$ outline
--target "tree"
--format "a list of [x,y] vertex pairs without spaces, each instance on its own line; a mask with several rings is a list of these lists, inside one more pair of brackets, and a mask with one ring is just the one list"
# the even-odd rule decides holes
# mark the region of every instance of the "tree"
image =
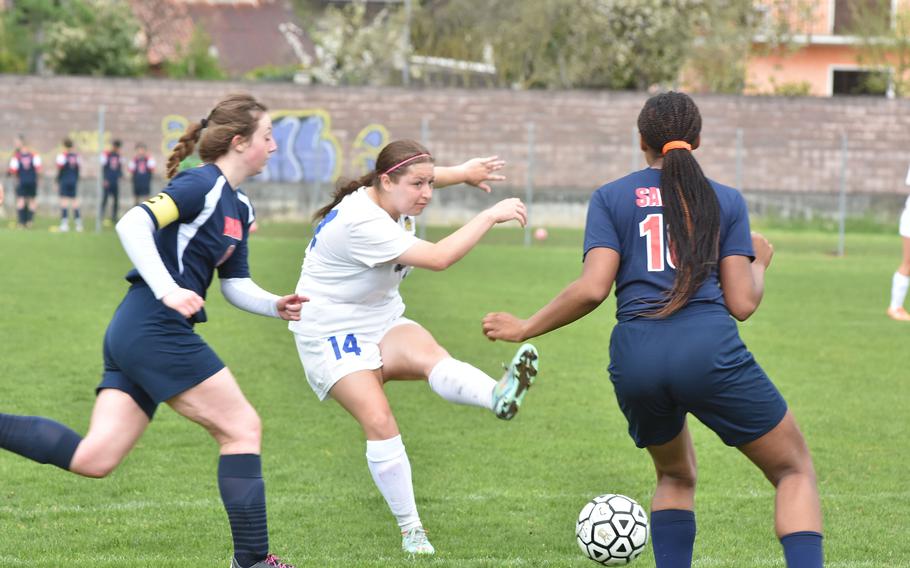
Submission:
[[173,60],[165,61],[165,69],[169,77],[178,78],[221,79],[226,78],[226,74],[220,65],[217,57],[213,52],[211,36],[200,27],[195,25],[190,41],[184,46],[178,50],[178,56]]
[[910,7],[898,8],[891,18],[886,17],[891,13],[891,0],[868,0],[853,6],[852,31],[860,40],[858,62],[863,65],[881,70],[883,72],[870,74],[867,79],[867,88],[873,92],[885,92],[890,87],[896,97],[910,97]]
[[44,74],[45,68],[44,53],[46,29],[49,24],[59,19],[62,14],[62,0],[16,0],[3,15],[3,51],[13,71]]
[[135,42],[139,27],[127,4],[110,0],[74,0],[66,3],[62,11],[62,17],[48,25],[46,42],[48,64],[56,73],[65,74],[116,76],[137,76],[143,69],[143,60]]
[[304,61],[300,74],[308,77],[312,83],[331,85],[396,85],[401,83],[400,72],[406,56],[402,34],[405,25],[403,10],[387,6],[370,17],[365,2],[354,2],[341,7],[328,6],[310,27],[309,32],[315,45],[316,61]]

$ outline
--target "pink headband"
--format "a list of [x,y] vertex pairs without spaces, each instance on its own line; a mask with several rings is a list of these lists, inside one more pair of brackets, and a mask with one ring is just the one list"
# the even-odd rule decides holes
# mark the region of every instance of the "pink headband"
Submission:
[[406,159],[385,171],[379,175],[385,175],[412,161],[422,157],[431,157],[431,155],[426,153],[421,153]]

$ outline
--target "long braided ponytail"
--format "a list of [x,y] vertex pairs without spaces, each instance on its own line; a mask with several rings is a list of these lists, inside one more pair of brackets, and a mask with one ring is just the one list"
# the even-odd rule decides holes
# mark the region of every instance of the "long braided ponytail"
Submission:
[[698,108],[688,95],[677,92],[668,92],[649,98],[638,117],[638,128],[646,144],[652,149],[663,154],[660,184],[670,253],[676,266],[676,275],[672,289],[667,293],[667,304],[649,315],[653,317],[666,317],[683,308],[718,264],[720,209],[716,194],[689,149],[677,147],[663,151],[667,142],[682,141],[694,146],[700,134],[701,118]]

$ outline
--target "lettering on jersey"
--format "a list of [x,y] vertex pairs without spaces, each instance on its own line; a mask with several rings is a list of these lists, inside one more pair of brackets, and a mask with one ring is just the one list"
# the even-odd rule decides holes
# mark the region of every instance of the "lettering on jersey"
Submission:
[[224,218],[224,235],[237,240],[242,240],[242,226],[240,220],[226,216]]
[[179,211],[176,204],[168,194],[162,192],[144,202],[145,207],[150,211],[157,221],[159,229],[164,227],[175,221],[179,218]]
[[635,202],[636,206],[641,208],[648,207],[658,207],[662,206],[662,201],[660,189],[657,187],[640,187],[635,190],[636,201]]
[[236,249],[236,245],[231,244],[216,264],[215,266],[218,267],[225,263],[231,256]]

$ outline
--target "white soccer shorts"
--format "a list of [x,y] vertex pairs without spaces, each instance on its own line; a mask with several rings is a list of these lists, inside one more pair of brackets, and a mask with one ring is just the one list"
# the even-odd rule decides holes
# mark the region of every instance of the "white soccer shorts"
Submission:
[[314,338],[293,333],[300,359],[305,371],[308,383],[320,400],[328,398],[331,388],[342,378],[357,371],[378,369],[382,367],[382,360],[379,348],[379,343],[388,331],[400,325],[416,323],[407,318],[401,317],[393,320],[378,333],[361,334],[356,332],[342,332],[332,337]]

